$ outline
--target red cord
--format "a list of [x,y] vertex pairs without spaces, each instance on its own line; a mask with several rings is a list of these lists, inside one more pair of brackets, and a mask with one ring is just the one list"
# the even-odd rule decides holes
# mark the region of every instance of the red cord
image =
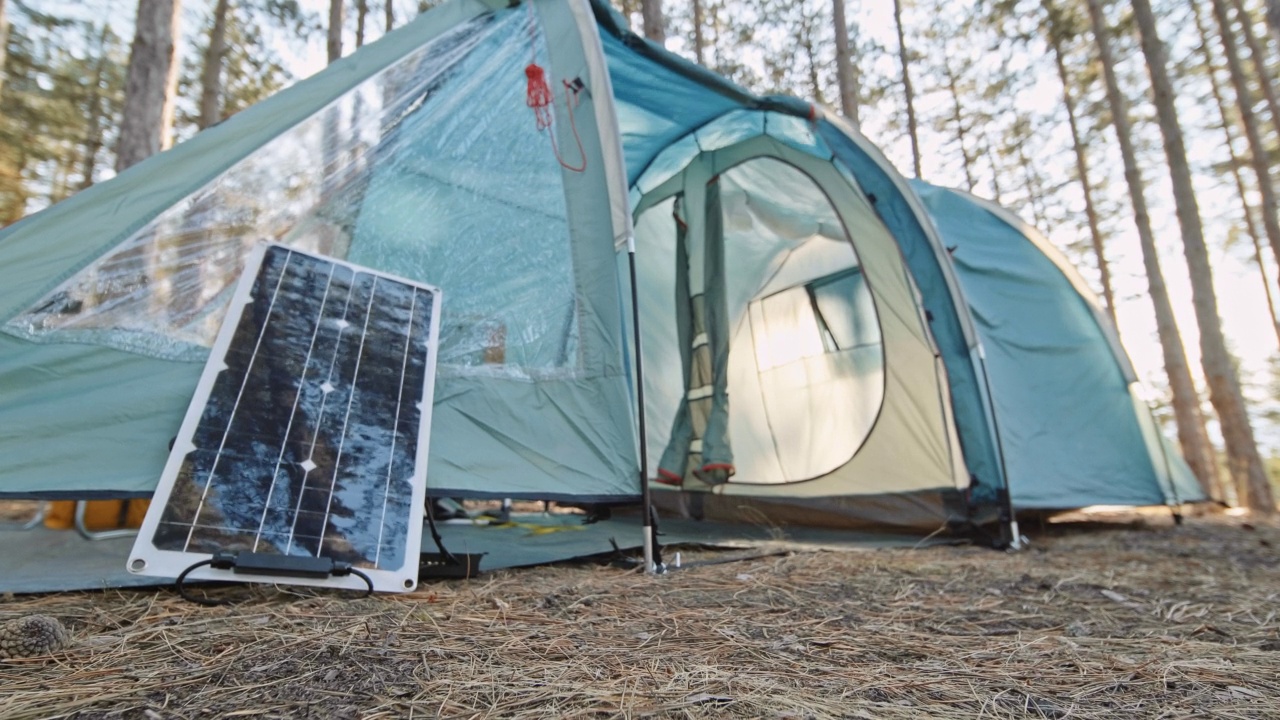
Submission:
[[553,120],[553,114],[551,106],[554,101],[554,97],[547,82],[543,68],[534,63],[530,63],[524,70],[528,81],[527,94],[527,105],[534,109],[537,127],[539,131],[551,127]]
[[567,108],[574,138],[581,158],[581,165],[570,165],[563,159],[557,146],[555,133],[552,127],[554,120],[554,95],[548,83],[545,70],[536,63],[535,32],[537,28],[532,9],[532,2],[529,2],[531,48],[535,58],[525,68],[527,83],[526,104],[534,110],[536,126],[539,131],[548,130],[554,154],[557,160],[562,167],[573,172],[584,172],[587,164],[584,147],[576,125],[574,110],[578,103],[577,91],[568,81],[564,81]]

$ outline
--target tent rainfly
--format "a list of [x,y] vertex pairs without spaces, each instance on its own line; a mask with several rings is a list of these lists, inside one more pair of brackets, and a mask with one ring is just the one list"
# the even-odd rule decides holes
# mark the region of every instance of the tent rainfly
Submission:
[[875,526],[924,531],[1010,518],[1010,499],[1031,508],[1186,501],[1199,497],[1131,394],[1132,371],[1089,295],[1042,240],[1000,211],[943,190],[911,188],[867,140],[834,115],[792,98],[759,97],[634,35],[603,0],[451,0],[329,68],[163,153],[0,232],[0,498],[146,497],[153,491],[250,247],[269,240],[340,258],[445,290],[428,480],[433,495],[597,503],[635,502],[650,491],[657,506],[696,517],[747,517],[833,527]]

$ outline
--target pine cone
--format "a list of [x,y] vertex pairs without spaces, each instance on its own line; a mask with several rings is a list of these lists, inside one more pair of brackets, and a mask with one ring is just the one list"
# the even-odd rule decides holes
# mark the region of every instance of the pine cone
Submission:
[[50,654],[66,647],[71,637],[69,632],[57,619],[43,615],[32,615],[8,621],[0,626],[0,660],[32,657]]

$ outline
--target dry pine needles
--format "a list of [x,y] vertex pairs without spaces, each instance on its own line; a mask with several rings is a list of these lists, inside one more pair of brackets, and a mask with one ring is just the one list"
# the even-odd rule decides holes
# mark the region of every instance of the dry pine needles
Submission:
[[333,596],[260,587],[234,587],[214,592],[244,601],[234,607],[207,609],[182,602],[165,589],[8,598],[0,606],[0,621],[39,613],[61,618],[76,636],[70,649],[40,658],[0,661],[0,717],[9,718],[404,717],[509,718],[648,717],[756,718],[1149,717],[1280,717],[1280,576],[1275,548],[1280,530],[1219,517],[1171,527],[1167,520],[1105,529],[1046,530],[1030,550],[1012,555],[976,548],[799,553],[698,567],[655,578],[608,567],[576,565],[494,573],[470,581],[427,583],[416,594],[351,601]]

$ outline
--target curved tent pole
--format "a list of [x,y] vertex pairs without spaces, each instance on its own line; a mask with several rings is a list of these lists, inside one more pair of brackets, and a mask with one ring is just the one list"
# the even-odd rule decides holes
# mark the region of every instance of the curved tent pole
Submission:
[[[1023,544],[1016,518],[1016,510],[1012,501],[1011,484],[996,420],[994,404],[984,350],[978,338],[969,309],[969,304],[957,280],[934,223],[915,191],[901,176],[878,148],[864,138],[861,132],[837,113],[821,108],[819,117],[866,155],[869,161],[879,167],[891,185],[900,195],[919,224],[939,268],[941,276],[956,309],[955,313],[961,334],[969,348],[975,379],[981,382],[985,391],[979,394],[994,446],[998,477],[997,494],[1001,524],[1007,549],[1020,549]],[[926,325],[931,335],[933,329]]]
[[1012,501],[1007,464],[997,415],[995,411],[994,400],[983,346],[980,341],[977,345],[980,373],[985,389],[985,398],[995,443],[997,457],[1003,479],[1003,487],[997,490],[1002,529],[1006,535],[1003,539],[1007,548],[1011,550],[1022,550],[1023,542]]

